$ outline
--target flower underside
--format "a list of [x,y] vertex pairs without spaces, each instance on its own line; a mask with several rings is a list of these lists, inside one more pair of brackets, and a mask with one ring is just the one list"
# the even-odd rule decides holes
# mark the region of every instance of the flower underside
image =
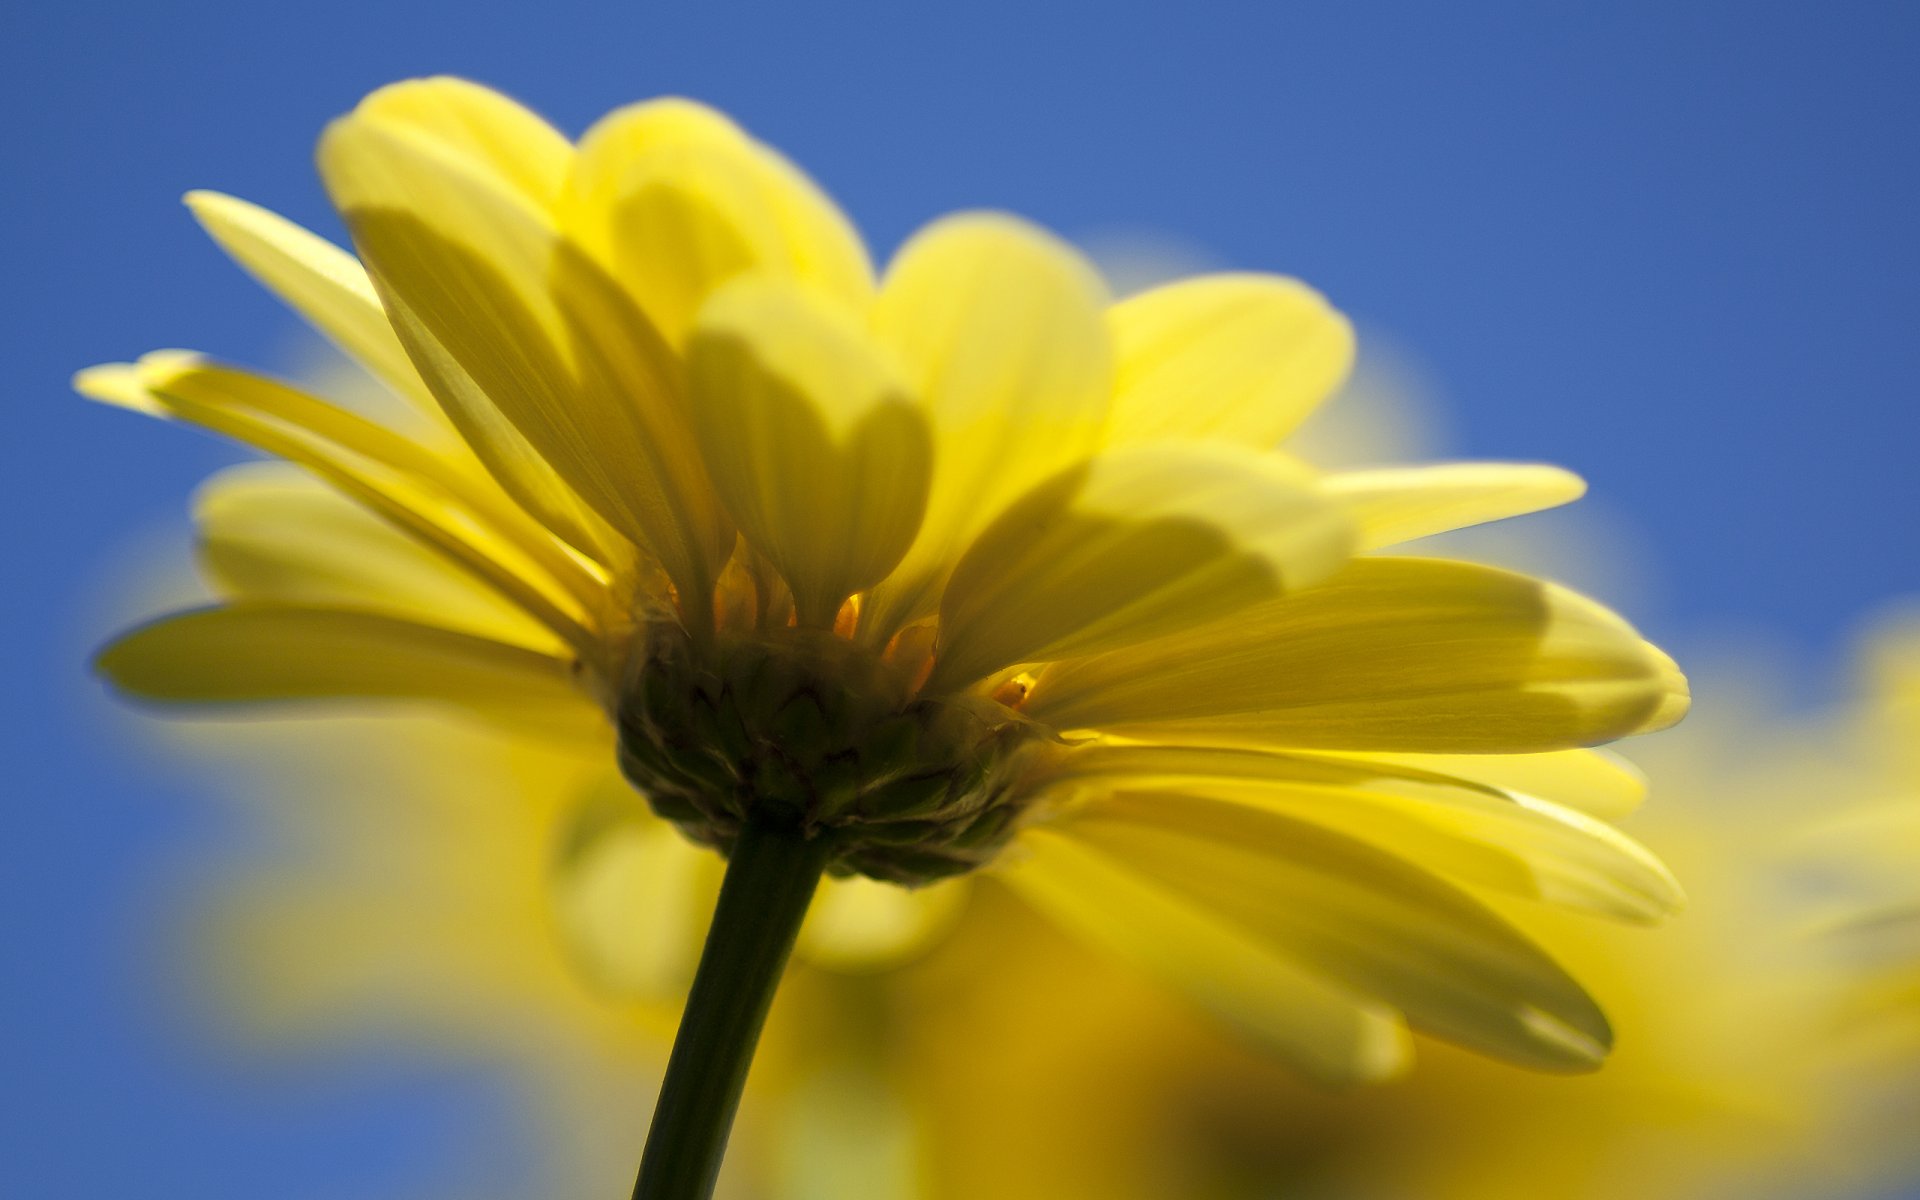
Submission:
[[828,869],[904,884],[924,883],[982,866],[1012,836],[1026,800],[1015,774],[1039,744],[1038,728],[995,699],[975,695],[917,696],[907,667],[830,632],[797,628],[755,633],[723,633],[701,646],[675,626],[657,626],[650,636],[617,709],[620,767],[657,813],[697,841],[728,850],[748,821],[783,827],[835,843]]

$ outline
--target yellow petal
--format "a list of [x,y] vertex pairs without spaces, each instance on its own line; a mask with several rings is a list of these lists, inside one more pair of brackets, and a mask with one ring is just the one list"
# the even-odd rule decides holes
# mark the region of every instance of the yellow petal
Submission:
[[404,81],[383,87],[368,95],[355,109],[355,115],[407,129],[487,173],[540,208],[551,208],[561,193],[575,154],[568,140],[543,119],[515,101],[484,86],[454,77],[442,76]]
[[1222,918],[1072,839],[1043,829],[1022,835],[1019,852],[996,867],[996,875],[1069,932],[1181,992],[1220,1019],[1275,1050],[1313,1078],[1332,1085],[1376,1081],[1404,1069],[1412,1050],[1404,1029],[1391,1011],[1324,979]]
[[476,444],[504,417],[578,494],[622,534],[654,555],[686,596],[704,596],[733,547],[733,533],[711,492],[688,428],[678,365],[646,321],[603,274],[557,235],[548,214],[461,159],[401,127],[357,114],[333,123],[320,144],[321,169],[406,348],[441,401]]
[[969,541],[1014,498],[1095,450],[1102,434],[1109,400],[1112,355],[1100,312],[1105,297],[1096,273],[1075,251],[1042,231],[1008,216],[977,214],[944,219],[918,234],[903,248],[890,269],[872,316],[875,333],[897,352],[934,429],[935,459],[932,492],[920,536],[895,575],[874,590],[862,614],[862,635],[882,642],[904,624],[935,612],[946,575]]
[[899,562],[920,525],[932,465],[928,427],[894,368],[845,312],[789,282],[757,274],[724,287],[703,309],[687,350],[695,431],[717,488],[743,534],[771,561],[791,588],[801,622],[829,628],[846,597],[879,581]]
[[437,420],[442,414],[393,332],[365,270],[351,254],[278,215],[242,200],[211,191],[194,191],[185,197],[191,212],[210,236],[240,265],[376,377]]
[[1073,779],[1124,789],[1173,787],[1195,798],[1176,809],[1139,809],[1147,825],[1213,801],[1244,804],[1329,828],[1456,880],[1630,921],[1650,921],[1677,912],[1684,898],[1671,873],[1643,847],[1596,819],[1533,797],[1384,762],[1251,749],[1190,746],[1095,745],[1070,756],[1064,764]]
[[598,645],[583,623],[603,588],[511,506],[478,490],[426,450],[377,425],[280,384],[178,352],[158,352],[135,364],[108,364],[78,373],[74,385],[83,395],[156,415],[183,419],[298,464],[506,596],[586,655]]
[[1416,1028],[1491,1055],[1541,1070],[1586,1070],[1598,1065],[1612,1043],[1607,1020],[1581,987],[1537,947],[1478,902],[1425,872],[1336,833],[1250,806],[1216,803],[1171,793],[1118,795],[1086,808],[1054,828],[1362,996],[1384,1001],[1403,1011]]
[[1096,728],[1154,736],[1333,750],[1479,754],[1538,752],[1594,744],[1673,723],[1686,709],[1686,688],[1672,662],[1608,609],[1556,585],[1474,564],[1405,558],[1356,559],[1330,581],[1229,619],[1154,643],[1049,668],[1026,701],[1028,713],[1058,728]]
[[925,887],[908,889],[857,876],[824,879],[800,933],[795,953],[813,965],[841,971],[868,972],[896,968],[926,951],[960,920],[971,883],[964,879],[951,879]]
[[519,723],[575,728],[599,722],[598,710],[574,687],[569,660],[449,630],[370,613],[274,605],[243,605],[195,610],[166,617],[127,633],[99,653],[96,668],[119,690],[132,697],[165,705],[214,706],[317,700],[403,700],[436,702]]
[[939,657],[927,689],[956,688],[1003,667],[1113,649],[1196,625],[1314,583],[1338,569],[1349,551],[1351,532],[1343,513],[1314,490],[1311,476],[1279,457],[1225,445],[1170,444],[1115,451],[1063,472],[1017,500],[971,545],[952,573],[941,604]]
[[562,650],[552,633],[466,572],[308,474],[286,465],[247,464],[221,472],[201,487],[194,503],[201,566],[226,600],[375,611],[555,654]]
[[201,368],[201,357],[191,351],[163,350],[148,353],[136,363],[105,363],[81,369],[72,377],[71,385],[78,394],[89,399],[160,419],[173,419],[180,416],[167,401],[154,393],[148,382]]
[[365,270],[354,256],[267,210],[219,193],[201,191],[188,194],[187,203],[201,224],[229,254],[353,358],[439,424],[450,419],[494,479],[545,526],[580,551],[605,563],[620,558],[609,532],[491,404],[466,404],[444,411],[399,340]]
[[602,513],[584,502],[571,483],[543,455],[415,312],[397,300],[388,300],[398,327],[405,330],[411,350],[452,423],[498,485],[536,520],[577,551],[611,569],[618,569],[632,559],[632,546],[648,544],[624,532],[616,533]]
[[654,817],[622,780],[615,778],[592,790],[563,836],[561,850],[553,866],[550,888],[559,939],[573,966],[601,993],[623,999],[681,1002],[690,983],[721,881],[723,862],[715,855],[694,845],[669,824]]
[[1343,382],[1353,363],[1354,339],[1350,324],[1314,290],[1289,278],[1252,274],[1224,274],[1189,279],[1156,288],[1115,305],[1108,316],[1118,357],[1111,439],[1116,444],[1187,438],[1224,439],[1264,449],[1273,447]]
[[861,312],[873,294],[872,268],[857,231],[814,183],[778,153],[748,136],[722,114],[689,100],[669,98],[628,106],[601,120],[584,136],[561,210],[566,232],[610,269],[669,340],[680,343],[709,294],[738,273],[760,271],[799,281]]
[[[654,816],[623,780],[613,775],[589,789],[563,834],[550,881],[562,945],[575,966],[603,993],[622,998],[681,1001],[690,982],[721,881],[724,860],[690,842],[672,826]],[[896,968],[926,951],[960,919],[971,883],[955,879],[923,888],[905,889],[858,877],[823,879],[799,936],[795,954],[811,965],[837,971],[868,972]]]
[[1559,506],[1577,499],[1586,491],[1584,481],[1572,473],[1551,465],[1499,463],[1454,463],[1339,472],[1325,477],[1324,485],[1329,493],[1350,505],[1361,532],[1362,549],[1373,549],[1429,535]]
[[1534,797],[1605,820],[1617,820],[1637,810],[1647,793],[1647,777],[1621,756],[1603,749],[1575,749],[1527,754],[1472,755],[1468,754],[1389,754],[1345,756],[1364,761],[1380,761],[1451,776]]

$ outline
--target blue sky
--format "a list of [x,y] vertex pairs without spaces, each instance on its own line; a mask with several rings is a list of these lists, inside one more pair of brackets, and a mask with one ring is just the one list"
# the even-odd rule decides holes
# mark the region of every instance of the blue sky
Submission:
[[0,331],[10,368],[8,696],[16,806],[7,926],[21,982],[7,1000],[28,1109],[4,1122],[0,1171],[63,1180],[62,1195],[257,1196],[384,1195],[486,1118],[492,1100],[440,1068],[353,1069],[262,1108],[249,1085],[181,1047],[139,947],[165,882],[232,833],[182,778],[156,777],[132,745],[104,734],[80,665],[126,548],[179,516],[191,486],[232,449],[71,399],[65,381],[75,367],[177,344],[271,365],[285,352],[295,323],[206,244],[177,201],[190,186],[226,189],[334,233],[310,164],[318,127],[378,83],[429,71],[468,74],[520,95],[571,131],[626,99],[679,91],[725,106],[824,180],[884,253],[927,217],[961,206],[1010,207],[1073,236],[1137,229],[1182,237],[1230,266],[1298,273],[1417,358],[1447,403],[1456,454],[1560,461],[1590,477],[1595,503],[1632,533],[1657,584],[1636,616],[1652,634],[1683,647],[1728,624],[1771,629],[1801,657],[1806,694],[1820,695],[1861,614],[1919,588],[1920,426],[1920,7],[1902,4],[1054,4],[881,5],[345,3],[303,6],[219,3],[16,5],[4,53],[10,319]]

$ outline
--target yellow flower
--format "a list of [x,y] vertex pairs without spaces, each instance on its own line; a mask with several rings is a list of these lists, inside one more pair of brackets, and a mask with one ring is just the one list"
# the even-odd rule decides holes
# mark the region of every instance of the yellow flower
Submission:
[[[1693,885],[1695,903],[1658,939],[1518,901],[1501,904],[1508,918],[1558,947],[1619,1024],[1622,1045],[1601,1073],[1547,1078],[1426,1042],[1419,1071],[1374,1088],[1320,1091],[1153,984],[1044,922],[991,874],[937,886],[969,897],[937,930],[811,928],[761,1049],[724,1195],[951,1200],[1099,1195],[1103,1200],[1290,1195],[1460,1198],[1872,1195],[1898,1181],[1900,1137],[1863,1123],[1870,1067],[1847,1056],[1831,1021],[1853,978],[1826,971],[1822,940],[1799,935],[1806,902],[1780,868],[1794,828],[1850,780],[1835,738],[1727,714],[1643,748],[1666,801],[1643,815]],[[567,855],[577,810],[592,809],[609,783],[603,764],[477,729],[419,717],[218,727],[193,734],[205,758],[240,773],[228,786],[269,801],[269,825],[294,852],[219,899],[233,996],[277,1037],[371,1026],[510,1068],[539,1157],[529,1195],[587,1200],[618,1190],[631,1168],[631,1109],[644,1104],[662,1061],[672,1003],[684,987],[713,879],[696,875],[709,859],[639,812],[584,873]],[[595,935],[577,925],[582,904],[629,920]],[[576,957],[585,948],[631,965],[617,980]]]
[[[1687,705],[1674,665],[1611,612],[1554,584],[1466,563],[1366,554],[1409,538],[1568,502],[1580,481],[1549,466],[1473,463],[1321,475],[1273,448],[1344,376],[1353,347],[1347,323],[1301,283],[1262,275],[1201,276],[1109,305],[1097,275],[1068,245],[1013,217],[978,213],[939,220],[906,243],[877,283],[857,233],[810,180],[716,112],[676,99],[615,111],[575,145],[526,110],[476,85],[441,78],[382,88],[325,132],[318,162],[359,258],[232,197],[195,193],[192,210],[226,250],[413,406],[416,429],[375,421],[250,372],[173,352],[81,373],[86,395],[214,429],[305,468],[316,480],[248,471],[215,479],[198,503],[204,562],[222,603],[138,628],[101,654],[101,670],[127,694],[157,702],[216,706],[302,700],[426,700],[613,756],[648,803],[690,838],[734,853],[770,829],[842,873],[915,886],[985,867],[1051,920],[1177,987],[1326,1079],[1378,1078],[1404,1063],[1407,1025],[1530,1067],[1571,1071],[1596,1065],[1612,1040],[1605,1018],[1578,983],[1474,893],[1513,893],[1630,921],[1662,916],[1679,898],[1664,867],[1608,824],[1637,798],[1632,778],[1587,746],[1672,723]],[[579,828],[583,854],[625,821],[592,818]]]

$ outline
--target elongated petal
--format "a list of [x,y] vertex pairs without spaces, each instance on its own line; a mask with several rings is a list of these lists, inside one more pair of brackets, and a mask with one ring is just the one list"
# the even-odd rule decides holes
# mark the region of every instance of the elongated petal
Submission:
[[[374,92],[359,105],[355,115],[370,120],[377,118],[424,141],[538,208],[550,208],[569,168],[573,150],[564,138],[538,117],[500,94],[463,80],[441,77],[400,82]],[[436,413],[443,411],[501,486],[546,527],[583,554],[607,564],[621,564],[628,550],[592,509],[588,508],[506,418],[460,374],[456,363],[442,362],[438,388],[428,381],[394,334],[393,317],[381,311],[378,318],[386,333],[382,354],[400,356],[391,367],[384,358],[375,373],[386,379],[395,366],[412,380],[406,387],[426,397]],[[352,263],[376,309],[382,304],[363,268]],[[416,341],[431,343],[431,338],[416,327]],[[465,390],[450,386],[457,380]]]
[[1103,432],[1109,400],[1111,354],[1100,311],[1104,296],[1096,274],[1071,248],[1032,226],[1003,215],[975,214],[938,221],[909,242],[890,268],[872,318],[876,334],[897,352],[934,429],[934,479],[925,522],[916,543],[894,576],[873,591],[863,615],[863,633],[882,641],[901,625],[934,612],[947,574],[973,536],[1017,496],[1094,451]]
[[242,200],[211,191],[194,191],[185,197],[190,210],[209,235],[240,265],[377,378],[436,418],[442,414],[395,335],[364,268],[353,255],[278,215]]
[[933,448],[926,422],[894,368],[848,316],[794,284],[754,275],[727,285],[703,310],[687,351],[697,435],[717,488],[745,536],[766,555],[790,585],[802,623],[829,627],[845,598],[880,581],[898,563],[918,529],[926,499]]
[[152,389],[149,381],[173,376],[200,368],[203,359],[193,352],[177,350],[161,350],[147,353],[136,363],[104,363],[81,369],[72,377],[71,385],[78,394],[92,400],[163,420],[176,419],[179,415],[170,404]]
[[617,532],[602,514],[583,500],[572,484],[508,417],[420,316],[397,297],[386,300],[396,329],[404,331],[407,346],[454,425],[500,487],[541,524],[578,551],[610,568],[630,560],[633,546],[652,546],[625,531]]
[[243,605],[195,610],[166,617],[125,634],[100,653],[95,666],[118,689],[135,698],[166,705],[213,706],[320,700],[405,700],[438,702],[489,715],[512,714],[513,719],[545,724],[588,725],[598,713],[573,685],[569,660],[467,634],[372,613],[273,605]]
[[1323,484],[1330,493],[1350,505],[1361,533],[1362,549],[1373,549],[1438,533],[1564,505],[1583,496],[1586,483],[1575,474],[1550,465],[1497,463],[1451,463],[1342,472],[1328,476]]
[[1254,274],[1224,274],[1192,278],[1157,288],[1116,304],[1108,315],[1117,353],[1116,389],[1110,439],[1115,444],[1183,438],[1223,439],[1264,449],[1273,447],[1342,383],[1353,364],[1354,338],[1350,325],[1316,291],[1290,278]]
[[611,534],[512,426],[484,398],[445,411],[400,341],[365,270],[354,256],[269,211],[219,193],[200,191],[186,197],[191,210],[207,231],[239,263],[369,371],[439,423],[450,420],[493,478],[541,523],[578,550],[604,562],[619,558]]
[[247,464],[219,473],[200,488],[194,504],[201,565],[223,597],[235,602],[270,602],[296,606],[341,608],[382,613],[556,654],[563,649],[551,632],[448,560],[303,471],[278,464]]
[[691,101],[672,97],[624,107],[598,122],[583,139],[561,211],[565,229],[613,273],[670,341],[679,344],[708,296],[733,277],[751,270],[778,275],[812,287],[858,311],[864,311],[873,291],[872,268],[858,234],[830,199],[806,176],[776,152],[751,138],[722,114]]
[[1152,736],[1338,750],[1484,754],[1547,751],[1593,744],[1670,724],[1686,711],[1686,683],[1669,660],[1608,609],[1556,585],[1474,564],[1419,559],[1357,559],[1326,583],[1210,626],[1139,647],[1051,667],[1027,699],[1027,712],[1059,728],[1100,728]]
[[593,654],[597,642],[583,623],[602,584],[589,577],[511,506],[471,486],[471,481],[448,471],[431,453],[384,428],[280,384],[178,352],[158,352],[135,364],[108,364],[78,373],[74,386],[84,395],[154,415],[186,420],[302,466],[522,607],[584,654]]
[[1604,749],[1575,749],[1527,754],[1371,754],[1342,756],[1361,761],[1405,766],[1475,782],[1509,792],[1519,792],[1605,820],[1617,820],[1634,812],[1646,797],[1647,777],[1621,756]]
[[1312,972],[1230,922],[1070,838],[1046,831],[1032,831],[1022,836],[1021,853],[995,872],[1064,929],[1188,996],[1211,1013],[1278,1052],[1314,1078],[1333,1085],[1379,1080],[1404,1068],[1412,1051],[1404,1029],[1391,1011]]
[[1352,535],[1343,513],[1314,490],[1310,475],[1278,458],[1234,447],[1184,444],[1118,450],[1057,475],[1018,500],[973,543],[952,574],[941,604],[939,659],[927,688],[958,687],[1002,667],[1112,649],[1193,626],[1321,580],[1344,563]]
[[368,95],[356,108],[356,115],[407,129],[472,164],[541,209],[555,205],[570,171],[575,151],[566,138],[543,119],[515,101],[484,86],[456,77],[441,76],[404,81],[386,86]]
[[708,484],[686,423],[678,365],[646,321],[602,273],[556,234],[549,215],[467,162],[406,128],[357,114],[333,123],[320,146],[321,169],[404,344],[438,397],[472,440],[484,441],[501,414],[602,518],[661,562],[685,595],[703,595],[733,546],[733,535]]
[[1118,795],[1088,807],[1055,829],[1180,896],[1346,988],[1400,1008],[1417,1028],[1491,1055],[1543,1070],[1585,1070],[1597,1066],[1612,1042],[1606,1018],[1576,982],[1527,939],[1469,896],[1419,869],[1339,834],[1271,812],[1166,793]]
[[1626,920],[1649,921],[1672,914],[1682,904],[1682,892],[1669,871],[1641,846],[1599,820],[1534,797],[1388,763],[1264,750],[1181,746],[1113,745],[1090,747],[1066,761],[1075,778],[1122,788],[1172,787],[1197,798],[1170,809],[1137,808],[1142,822],[1173,821],[1208,797],[1271,811],[1330,828],[1453,879]]

